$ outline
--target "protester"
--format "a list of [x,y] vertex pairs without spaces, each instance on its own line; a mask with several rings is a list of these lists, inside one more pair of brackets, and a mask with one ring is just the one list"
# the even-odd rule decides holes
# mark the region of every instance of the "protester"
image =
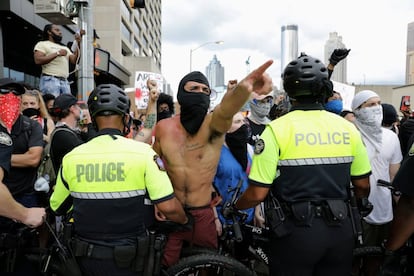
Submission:
[[[332,94],[332,84],[328,79],[328,73],[323,63],[318,59],[303,54],[298,58],[287,65],[282,76],[284,88],[293,104],[290,112],[268,124],[261,137],[255,144],[253,160],[249,176],[249,186],[233,207],[242,210],[257,205],[267,197],[265,202],[267,223],[271,229],[269,261],[270,275],[291,275],[312,276],[351,275],[353,242],[352,223],[347,210],[350,181],[354,186],[361,211],[370,210],[367,198],[369,191],[369,182],[370,166],[367,153],[360,136],[354,125],[336,115],[323,110],[324,100]],[[228,215],[231,211],[231,205],[229,211],[223,212]]]
[[175,111],[174,110],[174,104],[172,96],[169,95],[164,93],[161,93],[157,101],[157,121],[167,118],[169,118],[173,116]]
[[22,100],[21,109],[23,114],[32,119],[38,122],[41,126],[43,130],[43,140],[46,145],[50,140],[50,136],[55,127],[55,123],[49,114],[48,110],[43,100],[43,98],[40,92],[36,90],[27,90],[22,96]]
[[75,40],[78,46],[73,53],[70,49],[61,43],[62,39],[62,32],[59,26],[54,24],[48,24],[44,26],[43,35],[43,40],[37,43],[34,48],[34,60],[36,64],[42,66],[42,74],[41,74],[39,87],[42,93],[45,94],[49,93],[54,95],[56,97],[62,94],[70,94],[71,92],[70,85],[67,79],[69,75],[69,63],[76,64],[80,56],[80,49],[81,35],[84,31],[75,34]]
[[[363,142],[366,146],[372,169],[372,173],[370,176],[370,191],[369,200],[374,207],[372,212],[362,220],[363,224],[363,235],[364,245],[369,246],[380,246],[387,239],[389,230],[390,223],[393,218],[393,207],[391,190],[386,187],[377,186],[378,180],[391,182],[399,169],[402,158],[398,136],[392,131],[381,126],[383,118],[383,114],[380,97],[374,91],[368,90],[359,91],[354,97],[351,106],[356,118],[354,122],[361,134]],[[375,257],[366,257],[364,261],[363,270],[367,276],[377,276],[381,258]]]
[[147,81],[147,85],[149,92],[149,98],[148,105],[146,111],[146,115],[141,128],[137,132],[133,138],[138,141],[147,143],[152,145],[152,137],[153,129],[157,121],[157,101],[160,95],[159,90],[157,86],[157,81],[149,79]]
[[74,231],[73,250],[84,275],[141,275],[145,265],[145,253],[148,249],[148,238],[144,220],[144,199],[146,192],[158,209],[169,219],[191,229],[192,220],[187,218],[180,203],[174,195],[173,188],[160,159],[148,144],[138,142],[124,137],[129,131],[130,102],[129,98],[123,90],[115,85],[109,84],[101,84],[91,92],[87,102],[92,118],[98,129],[98,136],[86,143],[77,147],[64,157],[55,189],[51,197],[51,209],[59,214],[64,214],[73,207]]
[[[0,203],[0,216],[2,216],[22,223],[32,228],[40,226],[43,222],[45,217],[45,209],[33,207],[34,208],[27,208],[22,205],[15,200],[6,186],[3,182],[4,175],[8,173],[10,169],[11,165],[12,143],[12,139],[8,133],[0,129]],[[0,122],[3,126],[3,122],[0,118]]]
[[5,176],[3,181],[6,185],[15,199],[23,205],[27,207],[39,207],[38,197],[34,190],[34,184],[37,178],[37,167],[40,161],[43,148],[43,132],[39,123],[21,114],[21,96],[25,91],[23,86],[8,78],[4,78],[0,80],[0,87],[1,91],[0,98],[0,119],[1,123],[0,128],[1,131],[9,133],[12,138],[13,150],[11,160],[11,168],[9,173]]
[[[401,195],[396,206],[395,211],[388,238],[385,243],[384,248],[385,249],[384,254],[385,256],[382,269],[380,276],[387,276],[402,275],[401,266],[401,259],[400,252],[409,239],[413,237],[414,231],[414,187],[412,183],[414,170],[414,145],[412,145],[410,151],[393,180],[393,184],[396,189],[401,192]],[[413,248],[408,248],[408,257],[406,261],[408,270],[405,275],[413,275],[414,270],[413,265]]]
[[383,116],[382,125],[383,127],[391,130],[397,134],[398,136],[399,132],[399,120],[397,112],[394,106],[390,104],[386,103],[382,103]]
[[[82,134],[78,129],[78,125],[81,118],[82,111],[76,98],[70,94],[62,94],[55,99],[53,108],[53,112],[58,119],[55,132],[50,143],[50,154],[55,172],[57,174],[64,156],[74,148],[88,140],[87,134]],[[64,127],[66,131],[61,131]]]
[[[244,117],[240,111],[233,116],[233,121],[232,125],[225,136],[225,141],[222,147],[219,161],[214,179],[214,187],[222,198],[222,202],[216,207],[218,218],[222,224],[233,224],[232,220],[226,220],[221,213],[222,207],[226,202],[230,202],[235,192],[235,189],[239,183],[239,181],[243,181],[240,191],[241,194],[247,187],[247,179],[250,168],[251,160],[251,154],[249,154],[249,150],[252,146],[247,142],[248,138],[248,129]],[[254,214],[254,208],[249,208],[246,212],[247,217],[245,222],[249,224],[253,224]],[[263,226],[264,219],[260,221]]]
[[[272,89],[272,82],[270,76],[264,71],[274,62],[270,60],[249,74],[232,89],[228,90],[220,103],[215,108],[213,112],[208,113],[211,92],[207,78],[201,72],[192,72],[183,77],[179,84],[177,98],[180,105],[180,114],[160,121],[155,125],[155,140],[153,148],[166,163],[166,169],[174,187],[175,194],[181,203],[195,218],[194,230],[174,233],[170,234],[164,252],[164,265],[170,266],[178,260],[184,239],[195,245],[209,247],[217,247],[217,237],[214,212],[212,208],[212,193],[214,192],[212,184],[224,139],[225,134],[232,124],[233,115],[239,111],[254,91],[259,95],[268,94]],[[162,215],[158,216],[162,220]]]
[[270,94],[264,95],[259,95],[256,93],[252,93],[252,98],[249,102],[249,113],[247,117],[247,121],[249,129],[249,143],[254,146],[255,141],[259,139],[260,134],[262,133],[265,128],[266,124],[270,122],[270,120],[268,117],[270,111],[273,105],[273,92],[268,93]]

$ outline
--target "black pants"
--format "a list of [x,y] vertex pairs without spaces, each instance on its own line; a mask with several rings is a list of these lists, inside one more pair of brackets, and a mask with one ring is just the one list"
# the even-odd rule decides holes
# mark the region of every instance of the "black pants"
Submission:
[[352,252],[354,244],[353,233],[350,219],[348,218],[343,221],[341,226],[328,226],[322,218],[319,217],[314,219],[311,227],[301,226],[302,227],[295,226],[292,233],[288,236],[281,238],[271,238],[269,265],[270,271],[270,275],[275,276],[347,276],[351,275],[352,261]]

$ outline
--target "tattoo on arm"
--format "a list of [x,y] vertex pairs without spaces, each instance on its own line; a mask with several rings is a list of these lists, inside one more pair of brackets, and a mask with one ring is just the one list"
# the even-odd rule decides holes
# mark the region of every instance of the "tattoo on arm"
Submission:
[[146,117],[144,124],[144,128],[148,128],[152,129],[156,122],[156,114],[148,114]]

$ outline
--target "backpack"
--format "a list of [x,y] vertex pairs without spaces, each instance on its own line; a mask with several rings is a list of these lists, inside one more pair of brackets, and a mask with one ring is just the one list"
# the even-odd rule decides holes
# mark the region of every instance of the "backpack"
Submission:
[[60,130],[69,132],[73,133],[71,130],[65,127],[57,127],[52,131],[49,144],[48,142],[43,150],[40,164],[38,168],[38,178],[34,185],[36,191],[42,191],[48,193],[50,188],[50,186],[54,185],[56,180],[57,174],[54,169],[53,163],[52,161],[50,149],[54,134]]

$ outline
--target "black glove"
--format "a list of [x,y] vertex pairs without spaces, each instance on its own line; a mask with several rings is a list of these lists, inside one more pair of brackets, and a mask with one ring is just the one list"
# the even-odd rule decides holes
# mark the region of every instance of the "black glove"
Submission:
[[229,202],[227,202],[224,207],[223,207],[221,211],[224,218],[229,219],[231,219],[233,215],[235,215],[237,212],[237,208]]
[[373,206],[371,202],[369,201],[367,197],[362,198],[358,199],[357,200],[357,206],[361,216],[364,217],[368,216],[372,211],[373,210]]
[[401,276],[401,269],[400,256],[397,251],[384,250],[384,256],[383,263],[380,270],[378,275],[381,276]]
[[343,48],[339,49],[335,49],[332,53],[329,59],[330,64],[335,65],[342,60],[346,58],[351,49],[348,49]]

